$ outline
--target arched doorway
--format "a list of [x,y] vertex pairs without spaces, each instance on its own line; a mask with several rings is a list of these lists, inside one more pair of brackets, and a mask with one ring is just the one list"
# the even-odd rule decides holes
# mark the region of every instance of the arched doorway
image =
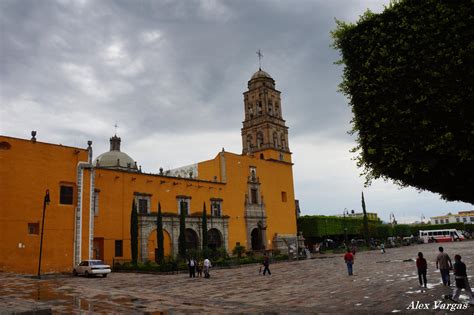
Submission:
[[208,247],[214,250],[222,247],[222,240],[221,233],[215,228],[213,228],[208,231]]
[[185,231],[186,244],[186,248],[187,250],[194,249],[194,250],[198,249],[198,236],[196,232],[192,229],[187,228]]
[[251,233],[251,242],[252,250],[259,250],[263,249],[261,229],[257,228],[254,228]]
[[[148,239],[148,246],[147,248],[148,260],[155,261],[157,260],[158,241],[157,240],[157,231],[153,230],[150,235]],[[166,230],[163,230],[163,235],[164,237],[163,242],[164,252],[164,256],[171,256],[171,248],[172,248],[170,235],[169,234]]]

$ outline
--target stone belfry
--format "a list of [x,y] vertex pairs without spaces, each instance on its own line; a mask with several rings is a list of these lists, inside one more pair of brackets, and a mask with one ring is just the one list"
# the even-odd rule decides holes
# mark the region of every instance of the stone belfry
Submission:
[[[243,122],[243,127],[241,131],[243,147],[243,154],[259,153],[260,158],[281,160],[290,162],[288,139],[288,129],[282,116],[281,98],[280,97],[281,92],[275,89],[275,80],[267,73],[260,68],[253,75],[248,82],[248,91],[244,92],[245,119]],[[279,153],[275,155],[275,149]]]

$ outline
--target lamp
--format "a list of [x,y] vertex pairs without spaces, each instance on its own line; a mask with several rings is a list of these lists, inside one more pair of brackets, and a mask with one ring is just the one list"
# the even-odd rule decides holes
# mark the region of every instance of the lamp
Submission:
[[49,189],[47,189],[44,197],[43,210],[42,218],[41,233],[40,243],[39,260],[38,270],[37,277],[39,278],[42,276],[40,275],[41,269],[42,249],[43,240],[44,228],[44,222],[45,216],[46,206],[49,205],[50,201]]

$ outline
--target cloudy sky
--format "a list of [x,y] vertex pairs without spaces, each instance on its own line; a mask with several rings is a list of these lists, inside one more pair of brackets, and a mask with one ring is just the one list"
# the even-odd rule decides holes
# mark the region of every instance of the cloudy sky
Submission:
[[29,139],[31,130],[36,130],[38,141],[85,147],[88,139],[93,140],[94,156],[109,150],[108,138],[115,133],[114,123],[118,124],[117,134],[122,138],[122,150],[134,158],[145,172],[156,172],[161,167],[169,169],[212,158],[222,149],[237,153],[242,152],[240,130],[244,114],[242,95],[252,74],[258,69],[257,49],[263,52],[262,68],[271,74],[282,94],[282,109],[289,131],[289,145],[293,153],[295,193],[304,214],[341,214],[345,209],[361,211],[360,193],[364,191],[368,211],[376,212],[387,222],[392,211],[398,221],[405,222],[435,215],[473,209],[474,205],[441,201],[437,194],[400,188],[389,182],[378,181],[366,188],[349,151],[355,144],[353,137],[346,134],[350,128],[351,112],[345,97],[336,91],[341,78],[342,67],[333,64],[339,53],[331,48],[330,30],[335,27],[334,18],[353,22],[368,8],[378,13],[389,0],[239,1],[157,1],[138,1],[0,0],[0,7],[0,134]]

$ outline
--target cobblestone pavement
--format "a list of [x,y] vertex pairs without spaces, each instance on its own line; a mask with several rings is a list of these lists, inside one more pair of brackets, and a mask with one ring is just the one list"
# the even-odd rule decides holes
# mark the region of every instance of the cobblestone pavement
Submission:
[[[257,264],[239,268],[211,270],[211,279],[190,279],[187,274],[164,275],[125,273],[112,273],[106,278],[92,278],[65,276],[55,276],[40,280],[8,273],[0,273],[0,314],[50,309],[54,313],[180,313],[204,312],[209,313],[361,313],[421,312],[408,309],[411,303],[428,303],[429,312],[439,314],[452,313],[449,309],[434,308],[440,301],[445,308],[456,304],[443,299],[442,295],[451,293],[451,289],[440,284],[440,277],[434,262],[439,244],[424,244],[391,249],[385,254],[375,251],[357,253],[354,268],[354,276],[348,277],[342,255],[319,255],[314,259],[274,264],[270,266],[272,276],[259,275]],[[446,252],[453,258],[455,254],[460,254],[467,265],[471,286],[474,282],[474,240],[457,243],[443,243]],[[422,251],[428,261],[428,289],[420,289],[414,260],[418,251]],[[466,305],[467,309],[454,311],[453,313],[474,314],[474,308]],[[468,297],[462,294],[461,298],[465,303]]]

